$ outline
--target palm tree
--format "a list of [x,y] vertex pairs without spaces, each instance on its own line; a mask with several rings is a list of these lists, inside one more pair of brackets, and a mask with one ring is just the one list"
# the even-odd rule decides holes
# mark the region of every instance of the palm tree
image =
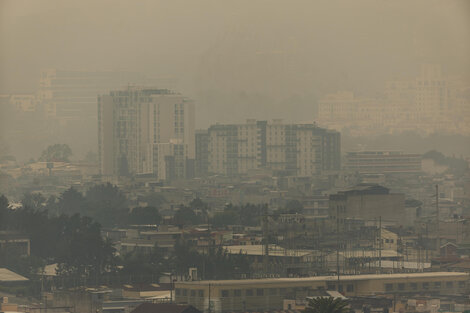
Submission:
[[346,301],[340,298],[326,297],[320,297],[316,298],[310,299],[308,305],[302,313],[346,313],[350,310],[347,308],[348,304]]

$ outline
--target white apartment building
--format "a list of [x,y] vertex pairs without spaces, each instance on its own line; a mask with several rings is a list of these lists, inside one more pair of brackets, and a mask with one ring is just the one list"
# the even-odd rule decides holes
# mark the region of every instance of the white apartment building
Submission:
[[[150,89],[134,87],[130,87],[124,90],[113,91],[108,95],[98,96],[98,122],[100,169],[102,175],[152,174],[163,173],[162,171],[155,172],[159,167],[158,156],[167,156],[172,151],[179,150],[183,145],[184,155],[190,159],[194,159],[195,155],[194,112],[194,103],[189,99],[165,89]],[[169,144],[166,149],[158,144]]]

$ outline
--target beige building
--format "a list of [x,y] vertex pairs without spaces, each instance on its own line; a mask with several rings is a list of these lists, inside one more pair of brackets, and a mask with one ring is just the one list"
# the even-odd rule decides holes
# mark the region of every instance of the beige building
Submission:
[[413,78],[396,79],[385,82],[383,96],[372,99],[357,97],[351,92],[340,92],[326,95],[318,102],[318,124],[324,127],[331,127],[341,131],[347,129],[351,134],[358,135],[370,134],[374,132],[402,132],[406,130],[417,130],[428,133],[439,131],[444,131],[452,133],[470,133],[468,112],[470,107],[470,82],[460,77],[446,76],[442,74],[440,65],[434,64],[423,64],[417,76]]
[[162,143],[154,144],[154,148],[152,151],[152,155],[148,157],[153,160],[153,172],[158,180],[168,180],[186,177],[188,154],[188,145],[184,144],[181,140],[172,140],[168,143]]
[[190,304],[205,312],[209,311],[214,313],[281,310],[283,306],[283,299],[304,299],[320,290],[337,290],[346,297],[357,296],[371,296],[379,294],[418,294],[428,293],[454,295],[468,292],[469,274],[456,272],[430,272],[426,273],[367,275],[335,276],[322,276],[303,278],[284,278],[262,279],[206,281],[175,282],[175,299],[178,304]]
[[198,156],[207,157],[207,163],[203,160],[196,160],[198,164],[207,164],[207,173],[231,175],[246,174],[253,170],[264,168],[280,172],[286,175],[308,177],[319,174],[323,171],[340,170],[340,133],[317,127],[315,124],[284,124],[281,120],[276,120],[271,123],[264,121],[248,120],[246,124],[218,125],[212,125],[202,139],[207,138],[207,141],[197,140],[201,143],[197,148]]
[[[167,90],[130,87],[125,90],[113,91],[108,95],[98,96],[98,125],[100,166],[101,174],[106,176],[132,174],[155,174],[155,170],[159,167],[158,162],[158,156],[171,154],[183,145],[183,153],[190,159],[194,159],[195,154],[194,113],[194,102],[178,94],[173,93]],[[166,148],[157,144],[170,144]]]
[[391,193],[389,189],[380,185],[370,184],[361,184],[353,188],[330,195],[329,208],[329,213],[331,221],[334,225],[338,224],[344,225],[347,219],[356,218],[354,219],[375,220],[383,219],[382,221],[392,222],[403,225],[405,222],[405,195],[401,193]]
[[13,94],[15,95],[11,95],[9,101],[11,106],[12,105],[17,111],[24,112],[35,112],[37,108],[37,100],[35,95],[31,94]]

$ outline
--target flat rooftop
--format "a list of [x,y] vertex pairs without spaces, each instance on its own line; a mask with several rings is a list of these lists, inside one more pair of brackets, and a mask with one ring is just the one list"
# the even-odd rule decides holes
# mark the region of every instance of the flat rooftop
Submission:
[[[338,276],[320,276],[301,278],[276,278],[256,279],[234,280],[212,280],[202,281],[180,282],[176,282],[177,285],[238,285],[261,284],[291,283],[308,282],[331,281],[338,281]],[[408,279],[431,278],[470,278],[470,273],[458,272],[427,272],[425,273],[410,273],[388,274],[378,274],[356,275],[344,275],[340,276],[340,281],[376,280],[395,279]]]

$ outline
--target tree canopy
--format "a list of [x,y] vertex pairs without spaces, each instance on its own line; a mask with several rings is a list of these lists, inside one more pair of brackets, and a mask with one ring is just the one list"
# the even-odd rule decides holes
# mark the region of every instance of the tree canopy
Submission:
[[345,313],[349,312],[348,305],[346,301],[340,298],[326,297],[320,297],[309,300],[308,306],[306,308],[302,313]]
[[43,149],[43,151],[40,158],[39,159],[40,161],[51,162],[69,162],[72,155],[72,151],[70,147],[66,144],[56,144],[48,146],[44,151]]

